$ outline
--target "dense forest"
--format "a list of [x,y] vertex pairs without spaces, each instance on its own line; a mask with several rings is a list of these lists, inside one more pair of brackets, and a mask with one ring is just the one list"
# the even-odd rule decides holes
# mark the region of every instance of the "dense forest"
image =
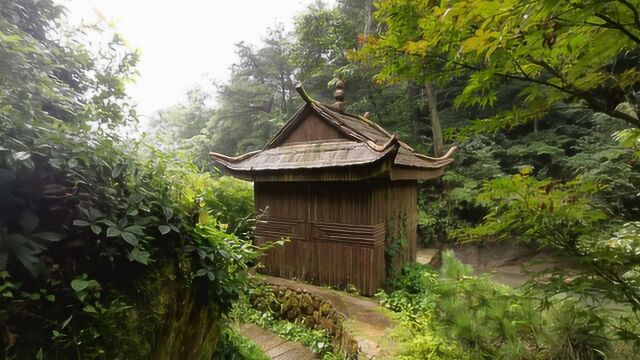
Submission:
[[336,81],[344,80],[347,111],[369,117],[422,152],[439,156],[455,144],[459,149],[444,177],[420,183],[418,231],[421,246],[447,248],[459,243],[486,246],[498,243],[523,244],[547,253],[563,266],[544,269],[518,290],[498,285],[443,250],[441,269],[412,264],[401,271],[375,297],[400,320],[399,359],[637,359],[640,341],[640,0],[446,0],[339,0],[332,6],[317,1],[296,17],[292,31],[279,24],[267,30],[261,44],[238,43],[229,81],[215,84],[214,94],[194,86],[185,102],[160,111],[147,123],[140,123],[125,85],[134,80],[138,54],[125,47],[117,34],[96,52],[86,45],[86,33],[104,31],[97,27],[72,28],[65,20],[65,8],[51,0],[0,0],[0,342],[4,359],[174,359],[261,358],[257,351],[229,326],[235,320],[255,322],[303,343],[325,359],[344,358],[344,353],[328,344],[327,333],[280,321],[272,308],[250,306],[256,294],[268,291],[247,275],[263,250],[252,245],[253,215],[252,184],[221,176],[209,157],[210,150],[231,155],[260,149],[302,103],[294,88],[300,83],[317,99],[331,104]]

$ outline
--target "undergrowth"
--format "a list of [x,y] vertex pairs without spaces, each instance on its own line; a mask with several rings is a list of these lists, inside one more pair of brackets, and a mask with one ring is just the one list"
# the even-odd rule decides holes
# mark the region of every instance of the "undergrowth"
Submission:
[[239,334],[230,327],[224,326],[222,329],[219,342],[212,360],[269,360],[270,358],[253,342],[249,339]]
[[383,305],[397,314],[401,324],[396,331],[396,336],[401,345],[400,358],[405,359],[613,359],[634,358],[629,345],[620,340],[616,333],[617,319],[614,313],[598,309],[565,294],[550,299],[541,297],[531,289],[513,289],[494,283],[489,278],[471,276],[472,269],[455,258],[451,252],[444,253],[442,269],[439,273],[428,267],[415,264],[405,267],[401,275],[393,281],[388,291],[382,291],[376,294]]
[[246,295],[243,295],[235,305],[230,314],[229,318],[240,323],[252,323],[276,333],[282,337],[288,340],[297,342],[309,349],[320,358],[326,360],[341,360],[345,358],[335,350],[333,346],[330,338],[326,331],[322,330],[311,329],[299,323],[280,319],[277,314],[269,309],[262,310],[258,310],[252,307]]

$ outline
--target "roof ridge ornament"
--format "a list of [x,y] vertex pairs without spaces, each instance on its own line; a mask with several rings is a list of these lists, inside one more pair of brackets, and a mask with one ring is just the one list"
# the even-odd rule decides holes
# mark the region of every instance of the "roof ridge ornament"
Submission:
[[345,110],[345,105],[344,98],[345,100],[344,85],[344,81],[340,79],[338,79],[336,83],[336,91],[335,89],[334,96],[335,102],[333,106],[338,112],[343,113]]
[[394,146],[399,143],[400,136],[396,133],[394,133],[385,144],[381,145],[379,145],[374,142],[370,140],[365,143],[372,149],[378,152],[382,152],[393,146]]
[[308,93],[306,91],[301,83],[295,86],[296,90],[300,95],[308,104],[312,104],[317,102],[316,100],[312,99]]
[[417,153],[415,153],[416,156],[423,159],[436,162],[439,161],[447,160],[451,159],[453,154],[457,152],[458,148],[458,146],[453,145],[443,156],[439,157],[432,157],[425,155]]
[[251,152],[250,152],[234,157],[214,152],[210,152],[209,155],[215,159],[216,158],[231,163],[236,163],[244,160],[260,152],[262,150],[256,150]]

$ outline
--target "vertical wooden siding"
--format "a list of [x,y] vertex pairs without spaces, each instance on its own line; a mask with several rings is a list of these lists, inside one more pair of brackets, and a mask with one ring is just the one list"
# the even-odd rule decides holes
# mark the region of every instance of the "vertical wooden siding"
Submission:
[[318,284],[338,286],[355,285],[363,294],[372,295],[385,281],[385,241],[387,226],[386,221],[404,211],[407,217],[407,247],[398,261],[410,261],[415,259],[416,182],[394,182],[374,180],[358,182],[307,182],[283,183],[255,182],[255,202],[257,212],[267,209],[256,229],[256,243],[261,244],[287,237],[291,240],[283,246],[268,251],[263,260],[266,272],[276,276],[303,280]]
[[341,132],[332,127],[322,120],[314,113],[310,113],[305,120],[301,122],[298,126],[296,126],[282,143],[284,145],[292,143],[296,143],[320,140],[346,141],[349,139]]
[[384,202],[385,206],[378,209],[382,210],[378,215],[382,221],[387,222],[387,231],[392,233],[387,235],[387,239],[393,234],[398,234],[400,222],[404,222],[406,246],[402,252],[396,256],[394,265],[398,270],[404,262],[414,262],[416,258],[417,246],[417,181],[392,181],[390,182],[379,182],[373,192],[374,202]]

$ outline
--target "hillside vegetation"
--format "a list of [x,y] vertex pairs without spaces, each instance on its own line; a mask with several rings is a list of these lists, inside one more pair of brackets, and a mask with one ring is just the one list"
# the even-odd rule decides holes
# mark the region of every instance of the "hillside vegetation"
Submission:
[[[401,319],[402,356],[408,359],[625,359],[637,357],[640,346],[640,32],[640,1],[632,0],[382,0],[339,0],[332,6],[317,2],[298,15],[291,32],[282,24],[268,30],[261,44],[237,43],[237,59],[228,82],[217,84],[215,94],[194,87],[184,103],[159,111],[143,129],[124,85],[134,80],[138,54],[124,46],[119,36],[97,26],[72,28],[66,21],[64,8],[52,0],[0,0],[0,342],[3,359],[197,359],[264,356],[227,326],[242,310],[252,289],[246,275],[262,251],[251,244],[253,209],[251,184],[219,176],[208,156],[209,150],[233,155],[261,148],[302,103],[294,90],[299,82],[317,99],[330,104],[336,80],[344,79],[348,112],[370,115],[371,120],[394,132],[421,152],[438,156],[455,144],[460,150],[442,178],[420,183],[418,236],[423,245],[440,247],[453,244],[489,245],[500,242],[526,244],[551,254],[564,266],[536,275],[521,289],[509,289],[472,274],[472,270],[445,251],[441,270],[418,266],[406,267],[377,297]],[[325,345],[327,335],[292,325],[254,309],[241,314],[305,342],[329,359],[341,356]],[[98,51],[86,45],[90,32],[105,40]]]
[[172,359],[185,358],[210,359],[218,341],[222,317],[243,290],[248,263],[254,259],[254,247],[242,236],[250,226],[243,220],[252,214],[252,194],[250,184],[218,178],[197,168],[188,158],[162,152],[122,135],[136,124],[136,116],[124,91],[124,83],[132,77],[137,55],[126,50],[117,36],[97,55],[83,46],[82,32],[74,32],[63,25],[62,8],[49,1],[23,1],[1,2],[0,13],[0,232],[0,340],[4,359]]
[[[434,315],[411,325],[415,331],[427,331],[426,323],[445,329],[434,344],[414,344],[417,352],[455,340],[469,356],[492,358],[603,358],[633,356],[617,350],[637,347],[640,303],[638,164],[638,59],[640,40],[639,3],[634,1],[544,1],[502,0],[490,1],[340,0],[333,6],[317,3],[298,16],[291,33],[277,26],[267,32],[261,44],[237,44],[238,59],[229,82],[219,85],[215,94],[195,89],[188,103],[159,112],[156,121],[180,128],[186,119],[202,115],[188,136],[169,134],[167,141],[175,147],[195,150],[202,165],[212,166],[205,153],[210,149],[227,154],[239,154],[260,148],[301,103],[293,90],[296,83],[302,83],[310,94],[330,104],[336,79],[345,80],[347,110],[356,113],[370,112],[371,118],[422,152],[438,155],[454,144],[460,148],[455,161],[442,178],[421,184],[419,234],[423,245],[515,243],[536,247],[554,255],[564,267],[538,275],[538,280],[530,283],[526,295],[515,295],[496,288],[487,280],[445,284],[448,290],[419,282],[422,288],[409,291],[412,301],[426,301],[434,314],[447,314],[450,298],[473,290],[487,295],[472,296],[467,305],[480,314],[478,318],[444,319]],[[491,330],[484,327],[487,315],[515,323],[533,326],[528,330]],[[501,314],[514,306],[533,311],[527,319]],[[595,347],[580,351],[571,330],[582,331],[578,336]],[[196,98],[213,97],[217,105],[210,108]],[[408,315],[412,311],[393,305],[394,309]],[[555,338],[564,340],[564,345],[548,343]],[[491,300],[494,296],[513,300]],[[477,308],[488,301],[489,308]],[[441,296],[443,304],[432,298]]]

